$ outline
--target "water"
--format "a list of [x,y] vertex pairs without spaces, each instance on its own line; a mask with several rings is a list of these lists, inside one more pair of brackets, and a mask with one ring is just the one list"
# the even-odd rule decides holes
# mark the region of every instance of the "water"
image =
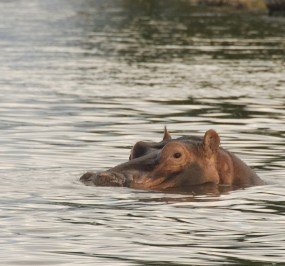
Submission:
[[[285,19],[241,12],[215,11],[204,8],[190,7],[182,2],[140,1],[88,1],[78,0],[24,1],[0,1],[0,115],[0,145],[0,192],[0,255],[1,265],[240,265],[285,265],[284,173],[285,129]],[[209,127],[219,131],[224,147],[234,152],[252,166],[269,185],[230,192],[220,196],[206,195],[201,196],[170,194],[118,188],[86,187],[77,180],[87,170],[105,169],[127,160],[131,146],[138,140],[161,140],[164,125],[168,125],[169,130],[174,136],[203,134]]]

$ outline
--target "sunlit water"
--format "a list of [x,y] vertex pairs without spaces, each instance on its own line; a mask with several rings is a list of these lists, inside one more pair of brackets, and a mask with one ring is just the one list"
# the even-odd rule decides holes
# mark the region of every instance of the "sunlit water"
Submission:
[[[285,264],[285,169],[285,19],[253,14],[217,12],[185,6],[177,1],[163,5],[150,1],[141,6],[135,1],[85,1],[81,0],[23,1],[0,1],[0,142],[1,146],[0,161],[0,257],[1,265],[125,265],[227,265],[231,264],[258,265]],[[198,196],[160,193],[118,188],[86,187],[78,181],[81,174],[88,170],[106,169],[128,159],[130,148],[137,140],[161,140],[164,125],[168,125],[169,130],[175,136],[188,135],[202,135],[208,128],[215,128],[220,134],[223,146],[237,154],[256,170],[269,185],[231,192],[220,196],[210,195]]]

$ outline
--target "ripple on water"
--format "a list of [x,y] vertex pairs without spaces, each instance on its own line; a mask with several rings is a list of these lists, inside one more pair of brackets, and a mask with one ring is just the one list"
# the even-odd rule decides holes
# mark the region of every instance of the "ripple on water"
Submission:
[[[185,5],[177,0],[170,8],[166,2],[155,1],[146,5],[141,1],[62,1],[18,0],[0,2],[0,73],[1,152],[0,157],[1,216],[0,257],[3,265],[167,265],[252,265],[284,263],[285,224],[284,213],[284,91],[284,18],[268,18],[264,15],[220,12]],[[234,152],[254,168],[269,185],[222,193],[203,195],[172,194],[117,188],[85,187],[78,180],[81,174],[88,170],[106,169],[127,160],[132,145],[139,140],[159,141],[162,137],[164,124],[174,136],[189,135],[203,135],[207,129],[214,128],[219,132],[223,146]]]

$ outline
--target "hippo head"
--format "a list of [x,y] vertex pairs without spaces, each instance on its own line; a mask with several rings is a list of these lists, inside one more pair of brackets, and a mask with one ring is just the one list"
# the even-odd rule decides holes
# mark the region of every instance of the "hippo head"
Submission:
[[128,161],[112,168],[106,171],[96,173],[88,172],[81,177],[81,181],[87,185],[108,186],[124,186],[141,189],[165,190],[173,188],[189,187],[208,183],[219,184],[219,176],[217,168],[217,157],[220,141],[218,134],[213,130],[209,130],[205,133],[203,138],[195,137],[182,137],[177,139],[173,139],[165,128],[163,140],[160,142],[137,142],[133,147]]

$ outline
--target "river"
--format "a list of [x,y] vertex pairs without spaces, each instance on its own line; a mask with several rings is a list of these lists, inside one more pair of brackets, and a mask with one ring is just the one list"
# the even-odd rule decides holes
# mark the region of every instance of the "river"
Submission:
[[[0,257],[1,265],[242,265],[284,265],[285,261],[285,50],[285,17],[269,17],[264,14],[190,6],[181,1],[148,1],[30,0],[0,1],[0,148]],[[175,138],[182,135],[203,135],[206,130],[213,128],[220,134],[222,146],[235,153],[253,167],[267,185],[228,192],[221,195],[199,195],[171,194],[125,188],[87,187],[78,181],[84,171],[106,169],[127,160],[132,146],[138,140],[151,140],[158,141],[162,138],[164,124]]]

